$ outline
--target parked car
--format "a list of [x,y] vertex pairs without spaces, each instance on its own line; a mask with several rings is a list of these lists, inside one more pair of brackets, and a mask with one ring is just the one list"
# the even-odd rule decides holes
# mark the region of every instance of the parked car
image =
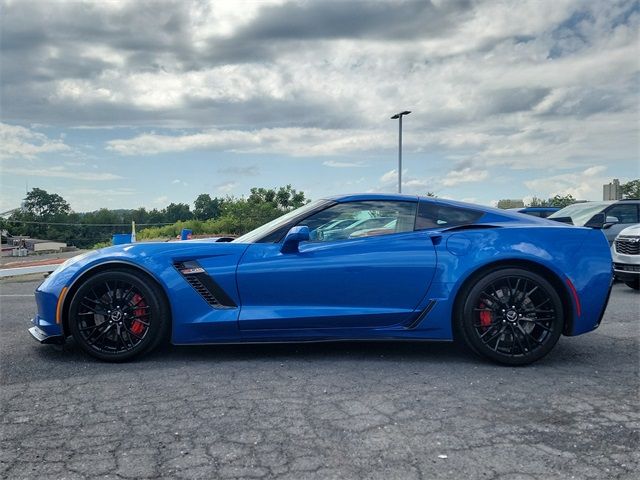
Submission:
[[[550,352],[561,335],[575,336],[597,329],[604,315],[613,279],[609,246],[599,230],[576,227],[480,205],[408,195],[381,194],[331,196],[308,204],[227,243],[199,240],[168,243],[140,243],[113,246],[72,258],[57,269],[35,291],[37,310],[30,333],[42,343],[60,343],[72,335],[77,346],[89,354],[106,361],[122,361],[148,352],[168,338],[174,344],[201,344],[357,340],[458,340],[479,355],[503,364],[520,365],[537,361]],[[319,239],[317,229],[335,219],[347,218],[394,218],[361,238]]]
[[514,211],[525,214],[542,218],[546,218],[553,214],[561,209],[558,207],[554,207],[548,206],[546,207],[535,207],[513,208],[509,209],[510,211]]
[[634,199],[627,200],[608,201],[576,203],[566,207],[549,216],[548,219],[571,224],[577,226],[584,226],[598,228],[602,228],[610,246],[616,237],[624,228],[640,222],[639,214],[640,200]]
[[638,290],[640,289],[640,223],[623,229],[616,238],[612,247],[611,247],[614,270],[615,277],[631,288]]

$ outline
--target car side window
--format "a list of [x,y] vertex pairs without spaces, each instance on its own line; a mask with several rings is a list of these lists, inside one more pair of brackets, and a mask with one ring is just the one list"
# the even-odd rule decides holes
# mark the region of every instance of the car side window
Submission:
[[611,207],[606,211],[606,215],[618,218],[618,222],[623,224],[632,223],[639,223],[638,214],[638,206],[635,204],[627,204],[621,203],[615,205]]
[[473,210],[460,207],[456,207],[437,203],[438,202],[428,202],[424,201],[419,204],[416,220],[415,230],[421,230],[437,228],[445,228],[474,223],[485,213]]
[[299,225],[306,225],[310,229],[310,241],[322,242],[361,238],[413,231],[417,206],[417,202],[405,201],[362,201],[340,203],[314,214],[299,222]]

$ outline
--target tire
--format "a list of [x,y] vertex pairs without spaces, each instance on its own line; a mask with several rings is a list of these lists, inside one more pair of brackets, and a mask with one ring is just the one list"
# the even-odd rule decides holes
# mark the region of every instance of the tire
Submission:
[[640,279],[637,279],[633,281],[626,281],[625,284],[629,287],[635,290],[640,290]]
[[118,362],[128,360],[153,350],[167,336],[169,329],[169,310],[162,292],[158,286],[144,275],[138,274],[128,269],[114,269],[97,273],[83,282],[74,293],[69,310],[69,329],[79,347],[90,355],[103,361]]
[[564,314],[561,299],[550,282],[538,274],[518,268],[503,268],[486,273],[475,280],[462,293],[456,309],[456,323],[454,327],[468,348],[475,353],[496,362],[508,365],[524,365],[532,363],[540,359],[550,352],[557,342],[562,332],[564,323]]

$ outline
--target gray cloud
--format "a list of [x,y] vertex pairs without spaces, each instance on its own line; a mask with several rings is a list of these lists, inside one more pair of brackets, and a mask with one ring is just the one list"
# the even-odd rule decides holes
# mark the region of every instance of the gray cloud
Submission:
[[483,113],[489,115],[514,113],[524,111],[530,111],[537,105],[550,93],[551,89],[547,88],[507,88],[488,92],[484,102],[486,102],[483,109]]
[[[72,45],[76,41],[96,43],[108,43],[115,47],[130,51],[185,51],[191,49],[187,40],[189,34],[189,3],[176,0],[144,0],[128,3],[119,3],[115,9],[97,3],[59,2],[52,4],[48,2],[35,0],[26,0],[12,3],[4,2],[0,36],[3,50],[29,51],[54,45]],[[72,50],[66,53],[78,54]]]
[[297,3],[289,2],[281,5],[264,7],[256,19],[237,33],[236,39],[250,39],[256,41],[287,40],[364,39],[402,40],[429,37],[437,37],[455,29],[458,24],[472,13],[470,0],[447,1],[437,6],[427,0],[411,0],[402,2],[367,2],[363,1],[349,2],[338,1]]
[[[135,125],[145,127],[238,129],[291,128],[346,129],[366,131],[386,126],[387,114],[400,107],[415,111],[407,122],[407,139],[433,132],[461,132],[460,137],[476,131],[483,139],[460,140],[463,149],[477,149],[494,139],[531,139],[532,131],[523,119],[544,122],[566,117],[586,118],[597,113],[627,112],[637,107],[629,100],[638,90],[637,35],[640,12],[637,1],[570,3],[543,12],[536,1],[498,8],[494,2],[472,1],[337,2],[294,2],[262,6],[243,16],[226,18],[213,3],[172,0],[111,3],[22,1],[3,2],[0,26],[2,120],[11,123],[40,123],[61,126]],[[554,140],[560,133],[542,128],[540,135]],[[354,148],[353,142],[343,138],[344,148]],[[520,115],[518,122],[506,119]]]

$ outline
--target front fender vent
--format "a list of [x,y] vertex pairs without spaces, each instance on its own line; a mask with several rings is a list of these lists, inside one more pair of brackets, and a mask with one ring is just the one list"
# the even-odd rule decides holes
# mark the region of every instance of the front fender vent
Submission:
[[236,308],[237,305],[227,294],[206,272],[196,261],[184,261],[182,262],[174,262],[174,266],[182,276],[207,303],[214,308]]

